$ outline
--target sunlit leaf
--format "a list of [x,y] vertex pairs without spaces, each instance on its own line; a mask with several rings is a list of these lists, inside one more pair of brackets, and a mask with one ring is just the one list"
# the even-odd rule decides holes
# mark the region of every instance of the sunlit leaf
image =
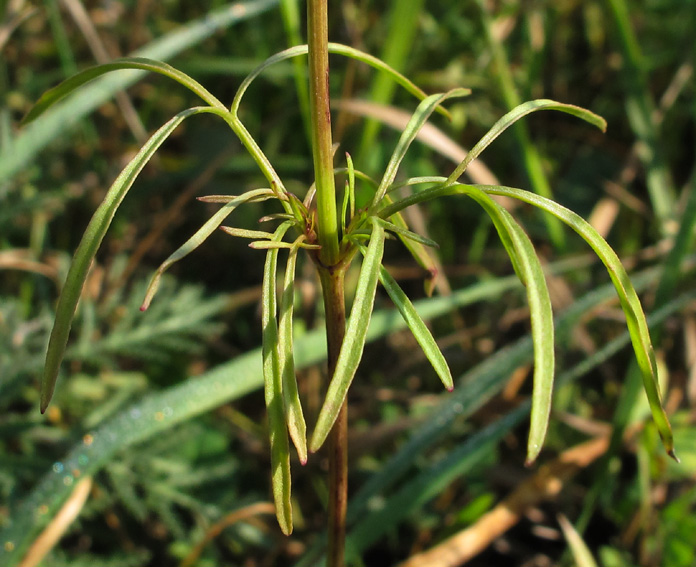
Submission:
[[[271,454],[271,473],[274,499],[277,519],[283,533],[289,535],[293,530],[292,519],[290,459],[288,433],[283,396],[283,385],[279,353],[279,341],[277,321],[276,274],[278,249],[272,249],[267,252],[262,285],[262,340],[264,387],[268,418]],[[280,241],[290,226],[290,223],[283,223],[274,234],[274,240]]]
[[[337,43],[329,42],[328,49],[330,53],[342,55],[367,64],[378,70],[388,73],[395,81],[411,94],[420,99],[424,99],[427,95],[406,77],[388,65],[378,58],[354,48]],[[308,54],[308,45],[301,45],[292,47],[276,54],[269,58],[247,76],[238,89],[230,109],[233,114],[237,114],[243,97],[250,84],[267,68],[276,63],[295,57]],[[446,110],[439,107],[438,111],[445,115],[450,116]]]
[[169,267],[195,250],[204,242],[239,205],[249,201],[255,201],[269,199],[275,197],[269,189],[255,189],[226,201],[224,206],[205,222],[202,227],[160,265],[154,274],[147,289],[142,305],[141,310],[147,310],[158,288],[162,276]]
[[558,519],[559,525],[561,526],[565,539],[568,544],[575,563],[576,567],[597,567],[597,564],[589,548],[583,539],[581,535],[569,521],[565,516],[559,514]]
[[447,179],[445,185],[450,185],[458,180],[471,162],[475,159],[503,132],[513,124],[528,114],[541,110],[554,110],[570,114],[586,121],[604,131],[606,130],[606,121],[595,113],[578,106],[561,103],[547,99],[539,99],[526,102],[513,109],[496,122],[493,126],[468,153],[466,157]]
[[181,122],[190,116],[203,113],[220,113],[211,107],[196,107],[181,112],[171,119],[153,134],[115,180],[101,204],[93,215],[76,251],[56,308],[56,316],[48,347],[41,388],[41,412],[45,411],[52,397],[61,362],[63,358],[72,322],[80,295],[91,264],[111,222],[118,208],[139,174],[155,152]]
[[380,203],[387,191],[394,181],[398,168],[408,149],[420,130],[429,118],[434,110],[439,107],[441,103],[450,98],[456,98],[466,96],[471,93],[470,89],[454,89],[446,93],[430,95],[420,103],[403,132],[386,168],[379,186],[372,202],[372,207],[376,206]]
[[643,308],[627,273],[615,252],[594,228],[577,214],[551,200],[520,189],[500,186],[477,186],[488,194],[512,197],[533,205],[554,215],[574,230],[589,244],[606,267],[617,292],[623,310],[625,314],[637,361],[640,368],[653,419],[660,434],[667,453],[675,459],[672,431],[661,401],[658,378],[658,369]]
[[163,62],[140,57],[133,57],[120,59],[88,68],[65,80],[55,87],[45,92],[25,117],[22,122],[23,125],[29,124],[53,105],[83,85],[109,72],[128,69],[155,72],[166,76],[178,82],[199,96],[204,101],[224,114],[228,113],[225,106],[199,83],[184,73]]
[[448,195],[466,195],[477,201],[486,211],[493,221],[520,280],[525,284],[530,311],[535,358],[533,401],[527,459],[529,463],[534,460],[540,451],[547,427],[553,388],[554,360],[554,334],[552,312],[548,290],[540,263],[533,246],[524,232],[506,210],[494,201],[477,186],[455,184],[453,185],[439,185],[419,192],[385,207],[380,212],[380,217],[387,218],[406,207],[421,202]]
[[384,250],[385,233],[381,223],[374,221],[370,241],[361,269],[354,300],[344,339],[336,365],[336,369],[331,381],[310,442],[310,451],[315,452],[321,447],[337,417],[362,356],[374,303],[381,262]]
[[396,281],[383,266],[380,266],[379,279],[422,349],[424,353],[438,375],[446,389],[450,391],[454,388],[453,379],[447,362],[430,331],[415,309],[409,298]]
[[280,303],[279,326],[279,353],[282,378],[282,390],[285,407],[287,426],[292,440],[296,448],[301,463],[305,464],[307,460],[306,426],[298,390],[294,360],[293,323],[295,270],[299,245],[305,235],[301,235],[289,251]]

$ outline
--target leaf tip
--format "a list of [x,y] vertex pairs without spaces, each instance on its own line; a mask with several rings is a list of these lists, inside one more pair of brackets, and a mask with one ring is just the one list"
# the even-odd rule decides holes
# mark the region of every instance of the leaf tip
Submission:
[[525,461],[524,466],[528,468],[534,465],[541,451],[541,444],[537,443],[529,443],[527,451],[527,455]]
[[316,453],[322,446],[327,435],[317,435],[316,429],[310,441],[308,449],[310,454]]
[[44,415],[49,405],[52,398],[53,392],[42,388],[40,406],[40,414]]
[[681,461],[674,451],[674,449],[669,449],[667,452],[667,453],[676,463],[680,464],[682,462]]
[[283,534],[287,536],[291,535],[293,530],[293,526],[291,522],[283,521],[279,518],[278,517],[279,525]]

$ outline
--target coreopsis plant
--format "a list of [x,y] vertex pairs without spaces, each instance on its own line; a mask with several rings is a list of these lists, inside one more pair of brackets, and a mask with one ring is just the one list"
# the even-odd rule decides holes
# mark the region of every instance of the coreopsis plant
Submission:
[[[203,104],[179,112],[154,133],[116,179],[88,225],[74,258],[58,302],[42,383],[41,412],[45,411],[52,397],[76,307],[91,263],[117,210],[147,162],[182,121],[200,114],[212,114],[224,121],[253,158],[267,181],[267,185],[238,195],[213,195],[200,199],[221,205],[219,210],[156,270],[141,308],[146,309],[154,297],[162,274],[173,264],[195,250],[218,228],[235,237],[251,239],[250,247],[266,252],[262,299],[263,370],[270,437],[272,486],[279,525],[286,535],[292,532],[290,449],[291,441],[302,464],[330,438],[329,566],[342,565],[344,549],[346,497],[346,403],[348,391],[361,360],[377,288],[381,282],[444,385],[449,391],[455,386],[447,363],[432,335],[403,290],[383,266],[385,240],[391,236],[403,242],[418,263],[431,270],[427,248],[438,244],[410,230],[401,213],[408,207],[446,196],[466,196],[490,217],[517,274],[526,289],[530,311],[535,360],[533,395],[527,461],[533,462],[541,450],[549,419],[554,373],[554,331],[551,303],[541,264],[529,237],[509,212],[494,199],[495,195],[523,201],[553,215],[580,235],[606,266],[624,311],[653,417],[668,454],[674,456],[670,425],[661,404],[657,379],[657,367],[644,312],[626,271],[607,242],[581,217],[550,199],[520,189],[502,186],[464,184],[459,181],[466,168],[507,128],[530,113],[546,110],[565,112],[604,130],[606,123],[601,117],[580,107],[544,99],[524,103],[502,117],[447,177],[420,177],[397,181],[397,172],[412,142],[433,112],[447,114],[442,105],[449,100],[469,95],[470,90],[463,88],[428,96],[402,75],[378,59],[348,46],[328,42],[326,0],[308,1],[308,45],[293,47],[270,57],[244,80],[230,105],[225,105],[197,81],[166,63],[142,58],[121,59],[82,71],[44,94],[24,120],[30,122],[59,100],[87,82],[113,70],[134,69],[163,74],[199,96]],[[345,163],[336,164],[332,145],[328,85],[328,53],[351,58],[384,72],[420,100],[380,179],[372,179],[355,167],[349,154],[345,154]],[[239,109],[249,85],[267,68],[284,60],[309,55],[310,101],[315,182],[303,195],[292,194],[240,118]],[[322,285],[328,350],[329,383],[323,404],[309,441],[293,363],[293,307],[295,268],[300,253],[312,260]],[[259,201],[275,201],[279,211],[264,218],[268,231],[250,230],[223,225],[238,206]],[[356,258],[362,259],[355,297],[347,318],[344,297],[344,275]],[[356,187],[369,188],[373,197],[366,206],[356,206]],[[277,266],[282,253],[286,263],[283,282],[277,294]],[[336,189],[336,178],[346,183],[339,202]],[[396,188],[411,187],[410,196],[397,197]]]

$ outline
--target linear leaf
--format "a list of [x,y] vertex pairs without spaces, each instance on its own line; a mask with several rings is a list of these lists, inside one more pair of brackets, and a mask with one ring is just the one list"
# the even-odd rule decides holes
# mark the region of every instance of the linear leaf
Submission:
[[[415,260],[428,274],[424,287],[427,296],[431,296],[435,288],[436,282],[436,278],[440,272],[441,264],[434,251],[428,249],[425,244],[406,238],[399,236],[402,242]],[[396,213],[390,217],[391,224],[408,231],[408,226],[401,213]],[[391,196],[387,193],[384,197],[382,202],[386,205],[392,204]]]
[[380,272],[379,277],[380,281],[397,308],[431,364],[447,390],[452,391],[454,387],[453,380],[450,370],[445,358],[430,331],[415,309],[411,301],[395,280],[384,267],[380,265]]
[[533,402],[527,460],[533,461],[540,450],[547,427],[552,395],[554,366],[553,323],[550,299],[542,270],[532,244],[524,232],[505,209],[487,196],[478,186],[466,185],[456,183],[451,185],[439,185],[412,195],[385,207],[379,213],[381,218],[388,218],[408,206],[442,196],[463,194],[467,195],[477,201],[491,217],[518,276],[526,287],[531,319],[535,359]]
[[432,113],[441,103],[450,98],[467,96],[471,91],[468,89],[454,89],[446,93],[430,95],[421,102],[412,116],[403,132],[386,168],[380,184],[374,197],[371,206],[374,207],[380,203],[395,178],[399,166],[411,144]]
[[648,328],[640,301],[622,264],[614,251],[594,228],[577,214],[551,200],[521,189],[499,186],[454,184],[450,185],[443,184],[409,196],[385,207],[379,212],[380,218],[387,218],[413,204],[431,200],[438,197],[466,192],[465,187],[476,187],[489,194],[500,195],[518,199],[538,207],[555,216],[572,228],[589,244],[606,267],[619,297],[622,308],[625,314],[637,362],[641,370],[644,388],[650,405],[652,416],[667,452],[675,460],[673,437],[670,424],[662,405],[657,376],[657,366]]
[[[34,156],[52,140],[66,133],[85,116],[113,97],[115,93],[126,88],[143,78],[145,74],[139,71],[126,71],[117,74],[103,77],[92,84],[86,86],[65,102],[53,108],[39,119],[21,131],[0,149],[0,180],[7,180],[31,163]],[[154,40],[136,51],[131,55],[160,60],[167,60],[216,33],[238,22],[255,16],[277,4],[277,0],[255,0],[242,3],[233,3],[209,12],[200,18],[193,20]]]
[[[410,94],[421,100],[426,98],[426,94],[406,77],[378,58],[354,48],[338,43],[329,42],[328,49],[330,53],[342,55],[359,61],[369,65],[376,69],[387,73]],[[298,45],[277,53],[266,60],[247,76],[238,89],[230,109],[236,117],[243,97],[250,84],[267,68],[276,63],[295,57],[308,54],[308,45]],[[449,118],[449,113],[440,107],[438,111]]]
[[250,191],[226,201],[224,206],[205,222],[202,227],[160,265],[152,277],[141,306],[142,311],[147,310],[158,288],[162,276],[169,267],[195,250],[206,240],[237,207],[245,202],[269,199],[275,196],[271,190],[263,188]]
[[554,325],[550,296],[542,268],[535,250],[529,238],[507,210],[491,199],[483,200],[477,194],[469,194],[486,209],[502,239],[510,239],[512,246],[507,250],[521,280],[525,284],[530,311],[531,329],[534,351],[534,372],[530,428],[526,462],[530,465],[536,458],[541,450],[548,426],[551,407],[555,366],[554,346]]
[[280,365],[282,377],[282,389],[287,425],[292,440],[297,450],[300,461],[303,466],[307,461],[306,425],[299,395],[295,369],[293,344],[294,278],[299,244],[304,237],[302,234],[298,239],[293,247],[289,251],[280,303],[279,324],[279,347]]
[[340,350],[335,372],[332,378],[310,442],[310,451],[315,452],[321,447],[334,423],[345,398],[362,356],[374,303],[380,267],[384,249],[385,231],[380,222],[373,221],[372,235],[360,272],[355,297],[343,343]]
[[386,221],[380,221],[386,230],[395,234],[403,239],[410,240],[429,247],[435,248],[439,248],[439,244],[435,241],[407,229],[394,223]]
[[158,73],[166,76],[178,82],[199,96],[208,104],[226,114],[228,112],[225,106],[199,83],[189,76],[164,62],[140,57],[133,57],[120,59],[88,68],[67,79],[44,93],[22,121],[22,125],[27,125],[37,118],[53,105],[83,85],[109,72],[121,70],[140,70]]
[[[276,276],[278,249],[271,249],[267,253],[264,271],[262,289],[262,350],[265,400],[267,408],[271,454],[272,484],[277,519],[283,533],[289,535],[292,531],[291,482],[289,444],[282,390],[282,379],[279,355],[279,342],[277,320]],[[274,234],[274,240],[280,241],[292,223],[287,222],[280,225]]]
[[606,130],[606,121],[601,117],[590,111],[578,106],[561,103],[547,99],[538,99],[523,103],[506,114],[494,124],[492,128],[488,131],[470,151],[466,157],[447,179],[445,185],[450,185],[458,180],[471,162],[475,159],[503,132],[513,124],[528,114],[541,110],[554,110],[567,113],[582,119],[594,125],[604,131]]
[[181,112],[171,119],[155,132],[119,175],[110,188],[101,204],[93,215],[76,251],[56,307],[56,316],[49,342],[41,388],[41,413],[45,411],[52,397],[60,366],[65,350],[72,322],[80,295],[91,264],[110,224],[118,208],[139,174],[155,152],[179,124],[190,116],[203,113],[219,113],[210,107],[194,107]]
[[235,227],[221,226],[220,229],[227,234],[233,236],[241,238],[254,239],[271,239],[274,235],[265,231],[252,230],[239,228]]
[[666,450],[671,457],[675,458],[671,426],[662,405],[659,389],[657,365],[644,312],[637,294],[624,268],[615,252],[594,228],[577,214],[553,201],[520,189],[500,186],[477,186],[488,194],[502,195],[518,199],[548,212],[561,220],[574,230],[589,244],[606,267],[617,292],[627,323],[637,361],[640,368],[653,419],[659,432]]

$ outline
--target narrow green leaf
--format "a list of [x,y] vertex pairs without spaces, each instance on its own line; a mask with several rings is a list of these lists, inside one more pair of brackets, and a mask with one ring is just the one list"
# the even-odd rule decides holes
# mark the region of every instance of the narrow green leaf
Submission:
[[233,236],[242,238],[255,239],[271,239],[274,234],[263,231],[244,229],[235,227],[221,226],[220,229],[227,234]]
[[349,183],[346,179],[344,186],[344,190],[342,204],[340,220],[341,228],[341,235],[342,237],[346,235],[346,219],[348,210],[349,198]]
[[[388,65],[378,58],[351,47],[337,43],[329,42],[328,47],[330,53],[342,55],[360,61],[388,74],[409,93],[421,100],[426,98],[426,94],[406,77]],[[244,94],[254,80],[267,68],[274,64],[291,58],[308,54],[308,45],[301,45],[292,47],[276,54],[266,60],[247,76],[240,86],[231,105],[230,111],[236,116]],[[439,113],[449,117],[449,113],[444,109],[438,108]]]
[[288,429],[292,440],[297,450],[300,461],[303,466],[307,461],[306,425],[299,395],[294,363],[293,340],[294,281],[297,255],[301,241],[305,236],[301,235],[289,251],[280,303],[279,328],[279,349],[280,365],[282,376],[282,390]]
[[578,233],[592,248],[606,267],[619,297],[622,308],[625,314],[637,361],[641,371],[645,391],[650,405],[652,416],[667,452],[675,460],[673,437],[669,421],[662,406],[657,377],[657,366],[646,320],[640,301],[622,264],[613,250],[592,226],[575,213],[553,201],[521,189],[499,186],[454,184],[450,185],[443,184],[409,196],[385,207],[379,212],[380,218],[387,218],[413,204],[431,200],[441,196],[468,193],[468,187],[475,187],[487,193],[515,198],[528,203],[548,212],[561,220]]
[[409,230],[408,229],[388,221],[380,220],[386,230],[395,234],[403,239],[408,239],[432,248],[439,248],[439,244],[435,241]]
[[[262,285],[262,343],[264,389],[268,418],[271,455],[271,470],[273,493],[277,519],[283,533],[289,535],[292,531],[291,482],[289,444],[283,396],[283,387],[279,353],[279,341],[277,319],[276,276],[278,249],[272,249],[267,252]],[[292,223],[281,224],[274,234],[274,240],[280,241]]]
[[528,114],[541,110],[554,110],[567,113],[582,119],[594,125],[604,131],[606,130],[606,121],[601,117],[584,108],[547,99],[538,99],[521,104],[509,112],[496,122],[493,126],[470,151],[466,157],[447,179],[445,185],[451,185],[459,179],[471,162],[475,159],[503,132],[513,124]]
[[380,266],[379,279],[422,349],[427,358],[440,378],[446,389],[451,392],[454,388],[453,379],[447,362],[430,331],[415,309],[411,301],[395,280],[384,267]]
[[[264,241],[255,241],[250,243],[249,247],[260,250],[279,249],[292,249],[294,244],[287,242],[279,242],[263,240]],[[320,245],[304,243],[304,242],[299,244],[299,247],[306,249],[317,250],[321,249]]]
[[350,206],[350,220],[355,216],[355,181],[356,173],[352,159],[351,155],[346,151],[346,157],[348,177],[348,186]]
[[[4,181],[9,179],[31,163],[36,154],[52,140],[67,133],[85,116],[113,97],[115,93],[128,87],[144,77],[145,73],[138,71],[125,71],[120,73],[105,76],[86,86],[63,103],[56,106],[20,132],[0,148],[0,180]],[[137,50],[131,55],[158,60],[168,60],[219,31],[239,22],[253,17],[267,10],[277,4],[277,0],[254,0],[252,1],[229,3],[202,16],[178,26],[170,32],[155,39],[144,47]]]
[[384,250],[385,231],[380,222],[372,221],[372,236],[361,269],[354,300],[344,340],[340,350],[334,375],[331,380],[310,444],[310,451],[315,452],[321,447],[334,423],[345,398],[362,356],[374,303],[381,262]]
[[551,300],[541,264],[534,248],[529,238],[519,225],[503,207],[491,200],[488,205],[497,209],[499,217],[492,219],[500,235],[506,230],[514,248],[514,255],[508,250],[513,265],[517,266],[518,275],[526,287],[531,323],[531,332],[534,348],[534,374],[529,436],[526,463],[530,464],[535,460],[542,448],[548,426],[551,408],[555,367],[554,340],[554,327]]
[[56,316],[49,342],[41,388],[41,413],[45,411],[52,397],[78,301],[91,264],[110,224],[118,208],[139,174],[155,152],[179,124],[190,116],[203,113],[220,113],[215,109],[208,107],[195,107],[181,112],[171,119],[155,132],[119,175],[110,188],[103,201],[94,214],[86,230],[76,251],[56,307]]
[[184,73],[163,62],[140,57],[118,59],[114,61],[89,68],[65,80],[55,87],[45,92],[25,117],[21,124],[27,125],[37,118],[53,105],[83,85],[109,72],[121,70],[140,70],[158,73],[166,76],[178,82],[199,96],[212,107],[218,109],[221,113],[228,114],[226,107],[199,83]]
[[[436,278],[440,272],[441,265],[439,260],[433,250],[429,250],[423,243],[417,242],[411,239],[400,236],[401,241],[418,264],[426,271],[428,275],[425,280],[424,287],[425,292],[428,297],[432,296],[435,286]],[[391,223],[405,230],[408,230],[408,226],[401,213],[398,212],[390,216]],[[382,202],[385,206],[392,204],[392,200],[389,194],[385,194]]]
[[617,292],[627,323],[637,361],[640,368],[653,419],[659,432],[668,455],[676,459],[670,423],[663,408],[659,389],[657,365],[644,312],[637,294],[622,264],[614,251],[595,229],[577,214],[550,200],[520,189],[500,186],[477,186],[487,194],[502,195],[518,199],[548,212],[561,220],[574,230],[589,244],[606,267]]
[[162,276],[169,267],[195,250],[206,240],[237,207],[246,202],[263,200],[273,198],[274,194],[270,189],[264,188],[250,191],[225,202],[224,206],[209,219],[204,224],[201,228],[163,262],[155,272],[147,289],[145,297],[141,306],[141,310],[147,310],[158,288]]
[[526,287],[531,319],[535,359],[533,402],[527,460],[532,462],[540,451],[547,427],[552,395],[554,367],[554,335],[551,305],[547,287],[541,266],[532,244],[527,236],[508,212],[489,197],[477,186],[455,184],[436,186],[417,193],[385,207],[380,212],[380,217],[387,218],[408,206],[442,196],[462,194],[467,195],[477,201],[491,217],[518,276]]
[[386,168],[383,176],[372,202],[371,206],[376,207],[381,201],[389,188],[394,181],[398,168],[408,149],[420,130],[429,118],[432,113],[441,103],[450,98],[456,98],[466,96],[471,93],[470,89],[454,89],[446,93],[430,95],[420,103],[403,132],[398,143]]
[[468,189],[462,192],[469,196],[482,206],[491,218],[522,281],[525,285],[530,310],[531,330],[534,352],[534,370],[532,404],[527,456],[527,464],[533,463],[541,450],[548,426],[552,399],[555,363],[554,350],[554,329],[552,308],[549,292],[539,259],[529,238],[509,212],[482,191],[476,189],[472,191]]

